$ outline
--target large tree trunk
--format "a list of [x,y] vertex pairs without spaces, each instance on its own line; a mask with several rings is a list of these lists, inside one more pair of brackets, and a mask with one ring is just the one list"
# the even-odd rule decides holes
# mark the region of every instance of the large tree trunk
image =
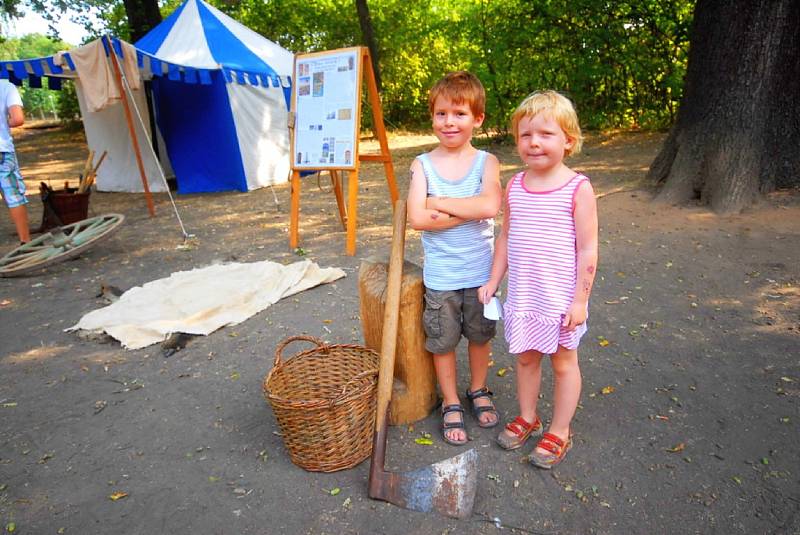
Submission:
[[130,38],[131,42],[135,42],[160,23],[162,19],[157,0],[123,0],[130,31]]
[[800,69],[800,0],[698,0],[695,11],[684,93],[676,122],[649,171],[648,178],[663,186],[656,199],[672,203],[683,203],[698,198],[718,212],[737,211],[748,206],[762,194],[776,189],[800,184]]
[[369,50],[373,69],[375,76],[378,91],[382,90],[381,76],[380,75],[378,51],[368,5],[366,0],[355,0],[360,25],[365,44]]

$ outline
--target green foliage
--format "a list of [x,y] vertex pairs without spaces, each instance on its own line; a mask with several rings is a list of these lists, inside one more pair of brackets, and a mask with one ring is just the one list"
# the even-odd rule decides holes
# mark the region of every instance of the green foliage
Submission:
[[[380,52],[384,115],[388,125],[410,128],[428,125],[427,90],[443,73],[464,68],[478,74],[487,89],[487,129],[504,135],[511,112],[523,97],[536,89],[556,89],[573,98],[584,125],[590,128],[663,128],[673,121],[682,92],[693,4],[692,0],[550,0],[534,2],[527,0],[371,0],[370,9]],[[218,7],[246,25],[294,52],[310,52],[362,44],[356,9],[351,0],[325,0],[311,3],[299,0],[242,0],[234,4],[226,0],[212,0]]]
[[[506,133],[509,116],[522,98],[536,89],[556,89],[573,98],[585,128],[663,128],[672,123],[681,97],[689,44],[688,37],[694,6],[694,0],[413,0],[369,0],[369,7],[378,45],[383,90],[382,99],[384,116],[389,126],[409,128],[428,126],[427,90],[439,77],[452,70],[467,69],[477,74],[487,89],[487,117],[483,127],[501,135]],[[259,33],[294,52],[309,52],[361,45],[362,40],[355,3],[351,0],[209,0],[213,5]],[[58,13],[64,6],[98,17],[103,28],[124,38],[129,34],[123,3],[119,0],[27,0],[38,12]],[[160,3],[165,18],[180,4],[181,0],[167,0]],[[23,0],[0,0],[15,6]]]

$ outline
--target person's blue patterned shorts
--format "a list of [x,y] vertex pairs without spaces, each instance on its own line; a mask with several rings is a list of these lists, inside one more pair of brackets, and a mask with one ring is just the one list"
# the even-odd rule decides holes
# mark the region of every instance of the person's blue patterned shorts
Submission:
[[13,152],[2,152],[0,155],[0,186],[3,198],[10,209],[28,203],[26,196],[26,187],[20,172],[15,153]]

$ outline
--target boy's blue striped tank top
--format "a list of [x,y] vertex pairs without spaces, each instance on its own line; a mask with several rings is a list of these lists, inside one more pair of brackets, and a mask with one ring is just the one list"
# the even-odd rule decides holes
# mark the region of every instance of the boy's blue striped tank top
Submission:
[[[450,229],[429,231],[423,231],[422,238],[424,253],[423,279],[426,287],[435,290],[455,290],[478,287],[486,283],[489,277],[492,263],[494,243],[494,219],[468,221]],[[472,197],[480,194],[482,190],[482,179],[487,153],[483,151],[478,151],[469,172],[463,177],[457,180],[447,180],[438,175],[427,153],[419,156],[427,181],[427,195],[431,196],[457,198]]]

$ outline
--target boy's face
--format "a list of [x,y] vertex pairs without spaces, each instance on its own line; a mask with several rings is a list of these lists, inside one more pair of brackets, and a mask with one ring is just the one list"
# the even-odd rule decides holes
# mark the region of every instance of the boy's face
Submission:
[[476,117],[467,102],[455,104],[448,98],[439,95],[434,102],[432,122],[433,130],[441,145],[450,148],[457,148],[470,142],[474,128],[480,127],[484,118],[483,114]]
[[573,143],[555,120],[547,114],[540,113],[532,117],[523,117],[518,124],[517,148],[520,158],[527,167],[536,170],[546,170],[557,166],[562,162],[568,149],[572,147]]

